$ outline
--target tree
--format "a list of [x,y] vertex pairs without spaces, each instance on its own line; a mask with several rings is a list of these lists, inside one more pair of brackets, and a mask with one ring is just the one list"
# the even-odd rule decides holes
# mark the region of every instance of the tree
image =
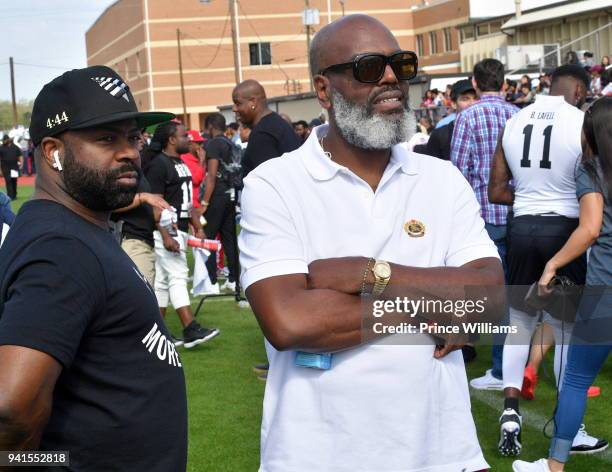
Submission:
[[[0,130],[9,130],[13,128],[13,118],[12,105],[11,101],[5,100],[0,100]],[[25,127],[29,127],[33,104],[33,100],[28,100],[22,99],[17,104],[17,113],[18,123]]]

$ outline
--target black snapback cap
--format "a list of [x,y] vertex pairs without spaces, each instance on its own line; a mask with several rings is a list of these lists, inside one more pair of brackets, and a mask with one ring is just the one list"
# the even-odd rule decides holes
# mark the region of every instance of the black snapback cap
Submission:
[[44,137],[51,137],[67,130],[88,128],[108,123],[129,119],[135,119],[141,128],[173,119],[176,115],[165,112],[139,112],[129,88],[118,74],[107,66],[92,66],[81,69],[76,69],[66,72],[45,85],[34,101],[29,132],[34,145],[38,145]]
[[467,79],[463,79],[456,82],[452,85],[450,96],[452,101],[456,101],[460,95],[469,91],[473,91],[475,93],[475,89],[473,85],[471,80]]

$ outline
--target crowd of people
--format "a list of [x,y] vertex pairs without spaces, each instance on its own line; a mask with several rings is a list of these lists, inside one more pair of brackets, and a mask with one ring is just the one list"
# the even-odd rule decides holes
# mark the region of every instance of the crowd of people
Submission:
[[[577,63],[573,59],[535,81],[524,75],[517,85],[505,80],[503,64],[492,58],[476,63],[471,77],[425,94],[423,108],[445,107],[450,112],[436,123],[427,115],[418,120],[408,106],[409,82],[418,73],[418,56],[402,49],[386,25],[367,15],[350,15],[322,27],[312,41],[309,60],[316,95],[327,116],[297,121],[269,109],[264,86],[251,78],[235,86],[231,96],[236,122],[228,123],[220,112],[207,115],[204,130],[189,130],[169,112],[138,112],[128,88],[114,70],[100,65],[67,72],[45,86],[35,101],[30,128],[31,152],[38,174],[34,195],[14,218],[9,201],[17,195],[14,179],[23,165],[23,150],[5,137],[0,157],[10,199],[0,193],[1,236],[0,283],[0,450],[69,450],[73,470],[106,470],[121,456],[123,470],[186,470],[187,418],[185,382],[178,346],[191,349],[220,335],[218,328],[203,326],[193,317],[186,250],[195,247],[194,289],[203,273],[206,296],[245,293],[266,339],[267,363],[255,367],[266,384],[261,438],[261,470],[373,470],[482,471],[488,468],[472,417],[464,363],[478,354],[475,345],[423,331],[397,338],[363,328],[378,301],[407,297],[473,301],[464,286],[510,288],[507,308],[503,296],[491,296],[491,313],[498,314],[497,325],[517,328],[494,335],[490,370],[468,383],[473,389],[501,390],[498,450],[502,456],[518,456],[524,449],[520,398],[533,399],[537,378],[538,330],[551,332],[559,396],[549,457],[535,462],[514,461],[514,472],[559,472],[572,454],[602,452],[609,442],[588,434],[582,424],[587,395],[612,346],[609,339],[593,343],[593,320],[608,327],[612,303],[608,290],[583,297],[573,317],[532,301],[546,302],[553,286],[608,286],[612,237],[609,61]],[[171,304],[182,324],[182,336],[173,336],[163,321]],[[449,321],[439,312],[416,317],[429,329]],[[389,323],[406,324],[392,309]]]
[[[575,52],[571,51],[565,57],[565,64],[574,64],[584,68],[589,78],[589,86],[587,92],[588,101],[603,96],[612,96],[612,68],[608,55],[602,57],[600,63],[594,63],[592,54],[586,50],[581,61]],[[525,107],[534,102],[537,95],[548,95],[550,91],[552,70],[535,76],[524,74],[518,80],[506,79],[505,92],[505,100],[521,108]],[[432,89],[427,89],[419,108],[421,113],[437,122],[450,112],[453,106],[452,93],[452,84],[448,84],[444,90]]]

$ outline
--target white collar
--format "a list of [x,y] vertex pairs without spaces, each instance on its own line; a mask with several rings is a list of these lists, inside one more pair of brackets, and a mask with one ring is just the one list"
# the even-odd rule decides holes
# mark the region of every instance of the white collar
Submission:
[[[306,168],[314,179],[323,181],[332,179],[339,172],[345,172],[354,175],[352,171],[346,167],[338,164],[329,158],[325,153],[320,144],[320,138],[326,135],[330,126],[325,124],[315,127],[312,131],[310,135],[300,150],[302,151],[302,159]],[[392,147],[391,159],[384,173],[392,175],[399,169],[406,174],[410,175],[414,175],[418,174],[417,162],[410,156],[411,152],[407,148],[404,142]]]

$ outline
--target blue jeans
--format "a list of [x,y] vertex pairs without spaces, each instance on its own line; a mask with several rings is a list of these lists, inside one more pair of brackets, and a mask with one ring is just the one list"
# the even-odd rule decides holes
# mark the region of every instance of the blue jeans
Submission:
[[579,429],[583,419],[586,408],[587,392],[607,358],[612,346],[608,345],[569,345],[567,364],[555,416],[555,433],[550,448],[549,457],[564,463],[568,460],[573,440]]
[[[507,229],[506,225],[496,225],[485,223],[485,229],[491,239],[496,245],[503,267],[506,283],[508,280],[507,253],[507,248],[506,235]],[[496,379],[501,380],[503,376],[503,371],[502,367],[503,361],[503,348],[505,340],[505,334],[493,334],[492,361],[492,374]],[[504,321],[507,323],[508,313],[506,312]]]
[[[568,352],[567,361],[564,378],[555,414],[555,431],[549,453],[551,458],[564,463],[568,460],[573,440],[582,422],[586,408],[588,388],[592,385],[598,373],[605,362],[612,348],[610,337],[610,327],[612,312],[612,297],[608,288],[602,297],[602,291],[586,287],[581,301]],[[599,333],[606,333],[603,337]]]

